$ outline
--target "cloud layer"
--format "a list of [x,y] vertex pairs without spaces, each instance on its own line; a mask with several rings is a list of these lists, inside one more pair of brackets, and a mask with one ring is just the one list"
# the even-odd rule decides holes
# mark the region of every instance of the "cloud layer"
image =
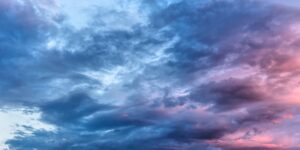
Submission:
[[70,20],[68,9],[64,9],[58,1],[9,0],[0,2],[0,40],[0,78],[0,101],[2,106],[35,108],[41,113],[41,121],[55,126],[55,131],[36,130],[30,135],[25,136],[17,135],[6,143],[12,150],[27,150],[31,149],[48,150],[141,150],[239,150],[278,149],[291,150],[300,148],[299,126],[300,65],[299,36],[300,32],[299,11],[296,7],[273,2],[226,0],[197,0],[185,1],[181,0],[145,1],[132,0],[124,2],[116,0],[103,7],[94,4],[101,4],[102,0],[90,4],[82,2],[89,17],[85,26],[80,25],[76,26],[76,20]]

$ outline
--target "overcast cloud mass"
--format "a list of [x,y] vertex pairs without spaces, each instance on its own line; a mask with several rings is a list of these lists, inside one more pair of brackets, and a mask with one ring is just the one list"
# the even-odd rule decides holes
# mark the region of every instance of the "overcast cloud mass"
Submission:
[[66,0],[0,0],[0,124],[0,149],[7,150],[300,150],[300,3],[295,0],[280,1],[276,0],[84,0],[80,1]]

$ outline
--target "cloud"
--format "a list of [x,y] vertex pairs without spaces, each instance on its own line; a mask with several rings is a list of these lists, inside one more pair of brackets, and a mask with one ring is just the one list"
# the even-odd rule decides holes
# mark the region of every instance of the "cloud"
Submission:
[[197,101],[204,103],[209,103],[215,105],[212,107],[217,107],[216,110],[222,110],[238,108],[243,107],[243,105],[249,105],[249,104],[271,99],[272,98],[268,98],[268,92],[263,85],[257,85],[253,79],[229,79],[216,83],[212,82],[195,89],[196,90],[192,92],[191,97],[192,100]]
[[57,125],[71,124],[72,125],[77,124],[85,117],[93,114],[99,111],[103,111],[113,109],[113,107],[109,105],[101,104],[99,104],[94,100],[84,93],[71,93],[70,96],[56,100],[46,103],[42,104],[41,108],[40,106],[42,113],[43,111],[45,115],[43,118],[44,120]]
[[[193,1],[132,1],[120,3],[120,8],[111,6],[108,10],[101,7],[94,8],[94,15],[90,14],[91,22],[84,27],[74,29],[74,22],[70,25],[65,10],[57,14],[49,12],[61,11],[59,7],[55,7],[55,2],[47,4],[36,1],[24,1],[20,3],[16,1],[0,2],[0,18],[4,21],[0,25],[1,50],[0,73],[0,99],[3,105],[38,108],[41,113],[41,121],[57,126],[57,131],[53,132],[39,130],[28,136],[17,136],[7,142],[11,149],[73,149],[96,150],[100,148],[110,150],[124,149],[169,150],[192,150],[203,149],[207,150],[258,149],[278,148],[287,149],[295,146],[299,137],[293,136],[294,143],[275,140],[280,128],[282,132],[290,132],[285,124],[295,124],[295,122],[289,122],[290,116],[297,116],[299,104],[297,96],[300,92],[298,85],[300,81],[298,60],[299,54],[297,47],[299,43],[298,18],[300,12],[296,9],[290,9],[285,6],[257,1]],[[273,137],[268,140],[259,141],[263,137]],[[259,132],[249,135],[253,128]],[[79,2],[86,6],[91,6],[84,2]],[[244,143],[239,148],[240,140]],[[252,139],[256,145],[249,143]],[[269,135],[256,138],[264,134]]]

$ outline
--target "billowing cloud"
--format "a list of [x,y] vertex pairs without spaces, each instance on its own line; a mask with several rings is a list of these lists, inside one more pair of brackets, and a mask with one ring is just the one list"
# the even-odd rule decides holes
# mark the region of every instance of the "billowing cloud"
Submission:
[[101,149],[110,150],[184,150],[211,150],[268,149],[273,150],[282,149],[286,150],[299,149],[300,139],[298,132],[300,81],[299,20],[300,10],[296,7],[290,7],[290,2],[282,3],[267,1],[209,0],[201,1],[195,0],[187,1],[179,0],[145,1],[141,0],[119,1],[96,0],[74,3],[68,0],[56,1],[18,0],[4,1],[0,2],[0,28],[0,78],[0,100],[2,107],[33,109],[41,114],[39,121],[54,126],[55,130],[50,131],[36,127],[27,127],[31,134],[23,134],[18,132],[5,143],[12,150],[36,149],[41,150],[97,150]]

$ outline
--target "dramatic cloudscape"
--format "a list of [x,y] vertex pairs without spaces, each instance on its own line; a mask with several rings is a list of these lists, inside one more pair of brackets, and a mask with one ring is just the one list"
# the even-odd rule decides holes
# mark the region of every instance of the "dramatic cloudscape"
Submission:
[[300,2],[296,0],[80,0],[0,0],[0,150],[7,150],[300,150]]

